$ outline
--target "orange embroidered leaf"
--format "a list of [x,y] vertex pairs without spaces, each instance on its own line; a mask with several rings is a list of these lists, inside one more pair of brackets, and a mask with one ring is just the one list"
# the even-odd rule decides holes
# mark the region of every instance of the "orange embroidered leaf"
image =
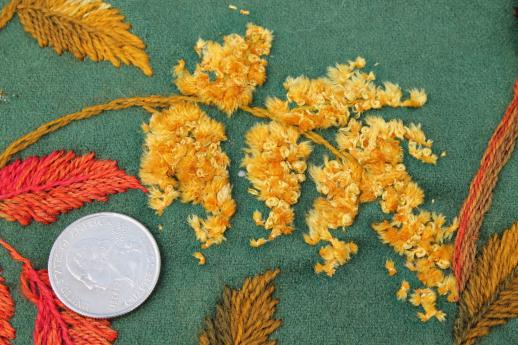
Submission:
[[117,162],[108,160],[95,160],[93,153],[82,156],[76,156],[74,152],[56,151],[44,157],[31,157],[24,160],[19,160],[0,169],[0,217],[10,221],[17,221],[23,225],[29,225],[33,220],[43,223],[53,223],[59,214],[81,207],[84,203],[94,201],[106,201],[108,195],[123,192],[129,189],[139,189],[145,191],[136,178],[128,175],[117,167]]
[[29,260],[20,255],[15,249],[6,242],[0,239],[0,243],[9,253],[14,260],[23,264],[22,271],[20,278],[22,294],[37,307],[37,313],[33,335],[35,345],[109,345],[114,343],[117,338],[117,332],[112,329],[109,321],[100,319],[94,319],[82,316],[72,311],[62,304],[52,291],[46,270],[36,271]]
[[279,269],[272,271],[268,271],[261,275],[246,279],[241,289],[237,291],[226,287],[223,294],[223,300],[216,308],[216,316],[212,319],[207,319],[205,329],[199,337],[199,345],[239,344],[274,345],[277,340],[269,340],[270,335],[281,325],[282,321],[273,318],[279,300],[272,298],[274,290],[273,280],[279,273]]
[[487,335],[492,327],[504,324],[510,319],[518,317],[518,250],[518,221],[500,236],[494,235],[490,238],[482,250],[474,265],[459,303],[459,310],[454,329],[455,345],[472,345],[481,337]]
[[118,9],[112,8],[109,4],[99,0],[24,0],[17,8],[20,21],[25,31],[31,34],[38,42],[41,47],[51,46],[60,55],[66,50],[82,61],[86,56],[95,61],[110,61],[114,66],[119,67],[121,63],[138,67],[148,76],[152,75],[152,69],[149,63],[149,58],[145,51],[145,45],[142,40],[130,32],[131,25],[125,22]]
[[15,331],[10,323],[10,319],[14,316],[14,303],[9,289],[4,283],[4,278],[0,276],[0,345],[11,345],[11,340],[15,339]]

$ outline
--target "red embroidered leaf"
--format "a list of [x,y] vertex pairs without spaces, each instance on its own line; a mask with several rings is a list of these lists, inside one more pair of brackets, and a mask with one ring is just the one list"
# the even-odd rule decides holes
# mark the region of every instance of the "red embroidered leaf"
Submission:
[[4,283],[4,278],[0,276],[0,345],[11,345],[11,340],[15,339],[15,331],[10,323],[10,319],[14,316],[14,303],[8,287]]
[[36,271],[29,260],[20,255],[17,251],[6,242],[0,239],[0,243],[9,253],[13,259],[23,264],[22,271],[20,278],[22,293],[37,307],[37,315],[33,335],[35,345],[111,345],[117,340],[117,332],[112,329],[108,320],[96,319],[81,316],[67,308],[55,295],[51,288],[46,270]]
[[95,201],[106,201],[110,194],[120,193],[130,189],[138,189],[146,191],[135,177],[128,175],[117,167],[117,162],[109,160],[96,160],[93,153],[82,156],[76,156],[74,152],[56,151],[44,157],[32,157],[9,164],[0,170],[0,217],[10,221],[17,221],[23,225],[29,225],[33,220],[43,223],[53,223],[58,215],[80,207],[85,203]]

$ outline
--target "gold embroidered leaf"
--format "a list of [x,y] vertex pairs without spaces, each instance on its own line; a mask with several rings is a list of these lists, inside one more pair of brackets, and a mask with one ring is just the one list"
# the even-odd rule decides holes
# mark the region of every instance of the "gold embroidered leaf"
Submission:
[[8,4],[3,7],[0,12],[0,29],[4,27],[12,18],[16,12],[17,5],[22,1],[18,0],[11,0]]
[[272,281],[280,271],[276,269],[254,277],[246,279],[241,289],[237,291],[225,287],[222,301],[216,308],[215,318],[207,319],[205,329],[199,338],[199,345],[243,345],[247,344],[262,345],[276,345],[276,340],[269,339],[270,335],[281,325],[282,321],[273,318],[278,300],[271,298],[275,288]]
[[23,0],[17,9],[20,20],[24,30],[31,34],[38,42],[41,47],[51,46],[60,56],[64,51],[68,51],[82,61],[86,56],[95,61],[110,61],[114,66],[119,67],[121,63],[138,67],[148,76],[152,75],[152,69],[149,63],[149,58],[144,50],[145,46],[141,39],[130,32],[131,25],[125,22],[118,9],[113,8],[108,4],[99,0]]
[[518,253],[516,249],[518,245],[518,221],[511,228],[505,231],[501,237],[495,235],[490,238],[479,256],[474,266],[475,268],[468,281],[459,304],[459,312],[455,324],[454,331],[455,345],[473,345],[478,338],[487,335],[492,327],[506,323],[509,319],[518,317]]

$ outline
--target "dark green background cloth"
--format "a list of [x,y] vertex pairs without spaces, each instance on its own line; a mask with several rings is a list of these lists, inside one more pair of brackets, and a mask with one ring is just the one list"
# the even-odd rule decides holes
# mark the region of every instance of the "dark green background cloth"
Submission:
[[[487,142],[510,100],[518,66],[518,31],[510,0],[465,0],[281,1],[277,0],[229,1],[217,0],[147,1],[111,1],[133,25],[133,32],[145,40],[155,75],[150,79],[135,68],[116,69],[108,63],[78,62],[69,53],[58,57],[52,49],[40,49],[15,18],[0,33],[0,87],[8,96],[0,102],[0,148],[43,123],[87,106],[122,97],[173,93],[171,67],[182,57],[192,67],[198,60],[192,48],[198,38],[220,40],[223,35],[235,32],[242,34],[249,21],[273,30],[275,38],[269,62],[267,83],[256,92],[254,103],[261,106],[268,95],[283,97],[282,83],[286,77],[304,74],[313,78],[324,74],[327,67],[362,55],[379,79],[398,83],[405,89],[413,87],[425,88],[429,94],[429,103],[420,110],[381,110],[377,115],[422,123],[438,153],[446,149],[449,155],[433,167],[405,158],[410,173],[426,192],[425,209],[445,213],[449,222],[458,212]],[[232,159],[230,176],[238,209],[225,243],[206,250],[207,264],[201,268],[191,255],[199,246],[185,219],[192,213],[204,214],[201,208],[176,202],[159,218],[147,205],[147,196],[138,190],[114,196],[106,203],[94,203],[61,216],[53,225],[33,224],[27,227],[1,220],[0,234],[39,268],[45,268],[50,249],[58,234],[71,222],[90,213],[105,211],[119,212],[134,217],[149,228],[160,246],[163,267],[157,288],[145,304],[133,312],[112,322],[120,335],[117,344],[195,344],[206,314],[212,313],[225,283],[237,288],[245,277],[278,266],[283,271],[277,279],[278,315],[285,322],[275,335],[281,345],[308,344],[450,344],[455,305],[441,301],[438,306],[448,314],[445,324],[434,320],[423,325],[416,317],[417,308],[396,300],[394,294],[403,278],[417,288],[416,277],[402,266],[403,260],[379,241],[369,224],[385,218],[377,204],[362,205],[357,220],[347,233],[339,236],[356,241],[360,252],[331,279],[313,272],[313,265],[318,259],[318,247],[306,246],[301,235],[307,231],[304,218],[317,194],[312,180],[305,182],[297,207],[296,233],[258,249],[249,248],[248,240],[265,234],[264,229],[256,227],[250,217],[254,209],[265,210],[265,206],[247,193],[249,182],[239,175],[245,132],[259,120],[239,111],[231,118],[211,108],[208,114],[225,124],[229,140],[222,146]],[[114,159],[130,173],[137,176],[144,137],[140,125],[150,117],[141,108],[107,113],[98,117],[73,124],[45,138],[18,156],[44,155],[58,149],[71,149],[81,154],[94,151],[100,159]],[[494,203],[485,220],[481,235],[481,244],[492,232],[501,232],[518,219],[518,156],[516,152],[504,169],[494,195]],[[13,322],[18,334],[15,344],[30,344],[36,309],[20,295],[18,280],[20,267],[0,251],[0,264],[16,299],[17,312]],[[496,328],[481,344],[518,344],[518,321],[512,320],[508,325]],[[387,258],[395,259],[399,274],[389,278],[383,266]],[[326,152],[317,147],[310,161],[318,165]],[[248,17],[228,9],[229,3],[251,11]],[[324,134],[332,139],[333,130]]]

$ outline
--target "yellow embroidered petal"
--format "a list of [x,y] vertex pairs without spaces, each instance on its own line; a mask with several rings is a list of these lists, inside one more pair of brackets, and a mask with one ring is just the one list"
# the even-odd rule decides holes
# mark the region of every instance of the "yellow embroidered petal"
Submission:
[[193,255],[198,261],[198,264],[201,265],[205,265],[206,261],[205,256],[200,252],[197,252],[193,253]]
[[189,72],[185,67],[185,62],[181,59],[174,69],[175,84],[183,94],[197,96],[206,104],[213,104],[223,111],[230,115],[240,107],[248,104],[252,101],[254,89],[266,81],[266,69],[267,61],[261,57],[269,55],[273,36],[269,30],[249,23],[244,37],[234,34],[225,36],[222,44],[211,41],[199,40],[195,46],[195,50],[202,60],[197,64],[193,73]]
[[398,300],[406,300],[408,295],[408,292],[410,288],[410,285],[408,281],[404,280],[403,280],[399,289],[396,293],[396,296]]
[[[282,235],[290,234],[293,230],[294,212],[291,206],[298,202],[300,194],[300,184],[305,178],[304,173],[307,167],[306,161],[311,152],[311,147],[308,142],[298,142],[300,134],[294,129],[275,122],[264,124],[257,124],[246,135],[247,146],[242,164],[247,169],[247,177],[254,187],[254,195],[271,210],[265,220],[260,211],[253,212],[253,219],[256,225],[261,226],[270,231],[268,241]],[[252,246],[260,246],[267,242],[265,239],[250,242]]]
[[230,220],[235,213],[236,205],[231,195],[231,187],[228,176],[229,157],[221,150],[220,144],[226,138],[222,124],[210,118],[197,106],[191,103],[179,103],[169,109],[154,113],[146,127],[145,151],[142,158],[140,176],[143,183],[150,187],[149,204],[160,215],[178,196],[182,202],[202,205],[210,215],[206,219],[202,219],[195,215],[190,216],[188,221],[196,236],[204,248],[220,243],[225,239],[224,233],[230,226]]
[[389,259],[387,259],[385,263],[385,267],[389,276],[394,276],[397,272],[397,268],[396,270],[395,265],[393,261]]

